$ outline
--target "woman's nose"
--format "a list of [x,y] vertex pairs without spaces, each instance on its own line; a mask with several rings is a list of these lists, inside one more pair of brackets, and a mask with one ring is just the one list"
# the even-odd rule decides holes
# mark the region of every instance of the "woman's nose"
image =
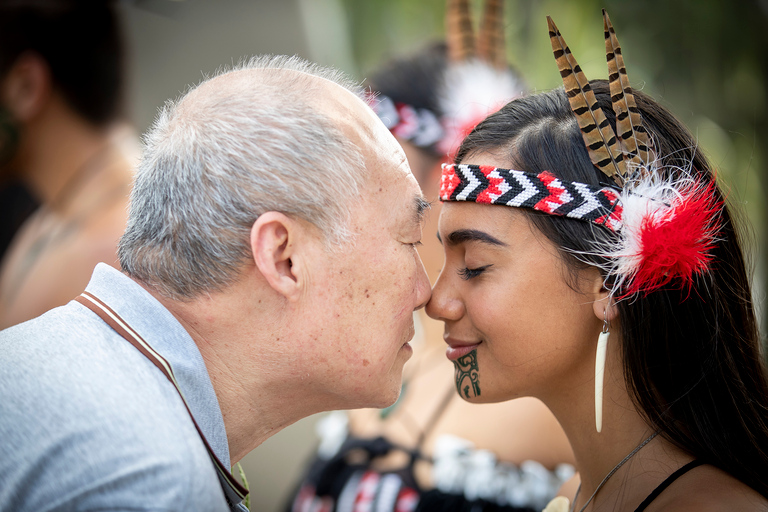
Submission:
[[425,309],[426,313],[433,319],[445,321],[454,321],[460,319],[464,313],[464,306],[456,287],[456,283],[450,283],[452,281],[446,273],[446,268],[444,267],[439,276],[432,290],[432,295]]

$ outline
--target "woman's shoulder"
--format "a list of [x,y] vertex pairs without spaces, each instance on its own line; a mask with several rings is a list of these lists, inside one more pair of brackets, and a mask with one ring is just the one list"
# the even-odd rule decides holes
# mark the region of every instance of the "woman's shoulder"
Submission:
[[647,507],[648,512],[667,511],[677,511],[684,512],[689,511],[704,512],[735,511],[768,511],[768,499],[750,487],[726,472],[714,466],[705,464],[696,468],[680,478],[676,485],[672,485],[656,499],[652,506]]

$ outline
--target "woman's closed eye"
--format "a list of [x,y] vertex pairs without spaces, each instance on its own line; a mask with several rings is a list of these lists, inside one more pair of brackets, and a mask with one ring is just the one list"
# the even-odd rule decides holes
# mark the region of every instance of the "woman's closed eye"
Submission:
[[485,265],[480,267],[474,268],[464,268],[459,270],[458,272],[462,279],[467,280],[473,279],[483,273],[487,269],[493,265]]

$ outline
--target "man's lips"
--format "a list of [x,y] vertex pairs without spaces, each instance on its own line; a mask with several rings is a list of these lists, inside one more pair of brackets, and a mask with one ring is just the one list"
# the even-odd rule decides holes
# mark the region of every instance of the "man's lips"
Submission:
[[409,329],[408,334],[402,346],[410,344],[409,343],[414,340],[415,334],[415,327],[413,323],[412,322]]
[[481,342],[472,342],[455,340],[447,337],[445,340],[448,345],[446,352],[446,357],[451,360],[456,360],[468,354],[477,348]]

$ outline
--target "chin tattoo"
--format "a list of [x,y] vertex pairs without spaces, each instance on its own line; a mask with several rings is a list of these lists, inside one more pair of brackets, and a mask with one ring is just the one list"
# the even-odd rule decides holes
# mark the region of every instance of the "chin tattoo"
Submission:
[[454,361],[455,369],[455,377],[456,387],[459,395],[466,399],[477,397],[481,395],[479,383],[479,372],[477,360],[477,351],[473,350],[468,354]]

